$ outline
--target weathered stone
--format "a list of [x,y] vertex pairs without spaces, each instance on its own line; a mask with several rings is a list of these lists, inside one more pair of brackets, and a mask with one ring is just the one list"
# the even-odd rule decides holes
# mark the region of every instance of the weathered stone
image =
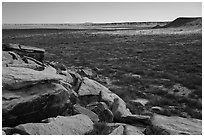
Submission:
[[[148,121],[149,121],[149,117],[144,117],[136,115],[132,115],[132,114],[126,106],[126,103],[118,96],[112,92],[102,85],[95,81],[89,79],[85,77],[83,82],[82,83],[78,93],[80,98],[79,99],[83,101],[84,100],[89,103],[93,102],[97,102],[97,98],[98,96],[98,101],[101,101],[106,103],[111,110],[114,116],[114,120],[118,121],[118,122],[122,121],[125,122],[129,122],[128,117],[134,120],[134,122],[137,120],[141,121],[145,123]],[[90,99],[90,97],[95,97],[94,99]],[[80,97],[87,97],[86,99]]]
[[94,95],[99,95],[99,94],[102,89],[102,85],[97,82],[86,77],[84,77],[81,85],[78,91],[79,96]]
[[88,116],[81,114],[77,115],[76,115],[68,117],[58,116],[47,121],[50,123],[30,123],[18,125],[18,126],[14,128],[22,131],[30,135],[83,135],[92,130],[93,130],[93,123]]
[[109,109],[107,105],[103,102],[98,102],[91,104],[87,106],[87,108],[96,113],[98,116],[100,120],[100,122],[112,122],[113,120],[113,114]]
[[56,70],[65,71],[66,71],[66,66],[63,64],[56,62],[50,62],[50,66],[51,64]]
[[129,124],[137,124],[142,123],[140,124],[150,125],[151,123],[151,117],[150,116],[142,115],[137,115],[129,114],[131,115],[123,116],[122,116],[117,119],[121,122]]
[[93,97],[93,96],[97,98],[98,98],[99,103],[101,101],[106,103],[107,104],[109,108],[111,108],[115,98],[120,98],[120,97],[116,95],[116,94],[112,92],[107,88],[99,83],[86,77],[84,77],[82,81],[81,85],[78,91],[78,95],[81,97],[83,97],[87,96],[87,102],[91,103],[90,101],[95,102],[98,100],[91,101],[93,100],[89,99],[89,97]]
[[171,117],[155,114],[152,119],[152,126],[148,126],[150,127],[147,129],[149,131],[148,134],[162,134],[179,135],[181,134],[186,135],[201,135],[202,133],[202,120],[196,119],[192,119],[184,118],[176,116],[171,116]]
[[7,134],[3,131],[2,130],[2,135],[6,135]]
[[110,108],[112,108],[115,98],[116,99],[122,100],[119,96],[109,90],[108,88],[104,87],[103,86],[103,90],[101,92],[101,101],[105,102],[108,106]]
[[124,128],[121,124],[120,126],[113,130],[109,135],[123,135],[124,129]]
[[106,99],[105,101],[103,96],[102,95],[102,94],[105,95],[109,93],[107,92],[112,93],[111,91],[110,91],[105,87],[99,83],[86,77],[84,77],[80,87],[78,91],[79,98],[81,102],[81,104],[85,105],[89,104],[93,102],[103,101],[104,102],[109,102],[113,100],[109,100],[109,98],[104,98]]
[[82,77],[77,73],[73,71],[69,70],[66,71],[72,76],[73,82],[74,83],[71,83],[74,91],[78,93],[78,91],[81,85],[82,81]]
[[123,123],[106,123],[106,126],[109,128],[106,128],[106,132],[104,132],[109,134],[113,132],[111,131],[117,131],[118,127],[120,130],[122,125],[124,129],[123,128],[123,133],[120,135],[143,135],[143,133],[145,129],[145,128],[144,126],[136,125],[132,126],[134,125],[131,125]]
[[4,127],[2,128],[6,136],[7,135],[27,135],[29,134],[21,130],[10,127]]
[[151,106],[151,111],[155,113],[158,113],[159,114],[164,112],[164,108],[157,106],[153,106],[152,108]]
[[16,90],[7,90],[3,89],[2,92],[2,118],[3,126],[15,126],[22,123],[33,122],[37,122],[41,120],[49,117],[56,116],[64,112],[67,108],[67,104],[69,104],[69,91],[59,84],[49,83],[46,83],[42,84],[38,84],[34,86],[26,87]]
[[74,111],[80,114],[82,114],[86,115],[94,122],[98,122],[99,120],[98,115],[91,111],[92,110],[86,109],[86,108],[81,106],[77,104],[75,104],[74,107]]
[[12,64],[13,65],[20,64],[24,64],[24,62],[19,55],[18,55],[13,52],[2,51],[2,66],[4,67]]
[[52,74],[56,74],[57,70],[56,72],[56,69],[50,66],[46,66],[43,71],[45,73]]
[[140,114],[146,110],[145,107],[148,102],[148,100],[141,98],[139,98],[134,100],[130,100],[127,102],[127,106],[133,114]]
[[136,106],[136,107],[140,107],[141,106],[145,107],[145,106],[149,101],[145,99],[141,98],[140,98],[133,100],[129,100],[129,104],[130,103]]
[[43,63],[40,62],[32,58],[24,58],[26,57],[21,58],[19,55],[14,52],[10,51],[6,52],[8,51],[3,51],[3,58],[2,62],[3,60],[2,65],[4,67],[21,67],[28,68],[36,70],[43,70],[44,68],[44,67]]
[[99,100],[99,96],[95,95],[88,95],[86,96],[79,96],[78,99],[78,103],[83,106],[85,106],[94,102],[98,102]]
[[[63,73],[64,77],[63,75],[64,79],[63,80],[68,83],[73,85],[74,81],[74,79],[66,70],[66,74],[65,72]],[[61,74],[61,73],[60,72],[60,74]]]
[[44,54],[45,50],[43,49],[38,48],[34,47],[26,46],[18,44],[2,44],[2,47],[3,51],[13,51],[17,53],[22,56],[28,56],[36,59],[42,62],[44,58]]
[[128,124],[124,125],[124,135],[144,135],[143,132],[144,128],[134,126],[130,125],[126,125]]
[[96,77],[96,73],[95,75],[92,70],[89,68],[80,68],[82,69],[78,69],[78,71],[77,71],[80,75],[84,77],[88,77],[91,78]]
[[121,118],[124,117],[131,115],[131,112],[126,108],[126,104],[123,100],[119,98],[115,98],[114,101],[113,105],[112,106],[112,112],[114,116],[114,119],[117,121],[121,121]]
[[25,68],[13,67],[3,67],[2,76],[2,83],[3,89],[18,89],[23,87],[28,86],[34,85],[40,82],[47,81],[53,81],[63,79],[63,77],[59,75],[52,73],[46,70],[44,71],[36,71],[32,69]]

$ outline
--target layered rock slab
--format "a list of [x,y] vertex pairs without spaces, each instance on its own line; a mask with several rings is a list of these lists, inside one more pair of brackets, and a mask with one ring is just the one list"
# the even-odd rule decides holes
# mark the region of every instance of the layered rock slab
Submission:
[[54,81],[63,79],[63,77],[54,73],[50,73],[49,71],[38,71],[31,69],[27,68],[15,67],[3,67],[2,70],[2,83],[3,89],[17,89],[28,86],[37,84],[38,83],[44,81]]
[[36,59],[40,61],[43,61],[44,57],[45,50],[44,49],[28,46],[27,46],[19,44],[13,44],[9,43],[11,44],[2,44],[2,49],[5,51],[12,51],[17,53],[22,56],[28,56]]
[[158,134],[160,135],[164,134],[175,135],[201,135],[202,133],[202,120],[196,119],[189,119],[176,116],[171,116],[171,117],[155,114],[152,119],[152,125],[146,130],[150,132],[145,133],[148,134]]
[[55,118],[49,118],[47,121],[47,123],[31,123],[23,124],[16,126],[13,130],[18,132],[30,135],[83,135],[93,130],[93,123],[88,116],[81,114],[77,115],[66,117],[62,116],[58,116]]
[[56,116],[60,114],[66,110],[69,103],[69,91],[61,85],[60,84],[52,83],[46,83],[42,84],[38,84],[30,87],[26,87],[16,90],[7,90],[3,89],[2,94],[2,118],[3,126],[15,126],[22,123],[33,122],[37,122],[43,119],[50,117]]

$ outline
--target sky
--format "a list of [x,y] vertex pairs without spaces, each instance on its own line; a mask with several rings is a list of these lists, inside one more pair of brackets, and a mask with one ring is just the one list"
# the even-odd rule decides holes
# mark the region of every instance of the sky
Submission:
[[81,23],[90,22],[95,23],[118,22],[135,22],[158,21],[171,21],[178,17],[202,17],[202,2],[180,2],[182,3],[174,2],[170,3],[164,2],[165,3],[159,2],[152,2],[154,3],[146,2],[142,3],[142,2],[86,2],[83,3],[81,2],[43,2],[45,3],[39,2],[2,2],[2,22],[5,24],[16,24],[20,23],[27,24],[34,23],[32,24],[39,23]]

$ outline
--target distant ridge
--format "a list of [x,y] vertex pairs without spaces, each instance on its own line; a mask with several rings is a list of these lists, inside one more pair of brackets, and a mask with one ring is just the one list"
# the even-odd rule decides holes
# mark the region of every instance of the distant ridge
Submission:
[[189,23],[189,26],[191,22],[195,22],[197,23],[192,23],[191,26],[198,25],[202,24],[202,17],[197,17],[193,18],[187,17],[180,17],[178,18],[164,26],[162,28],[177,27],[186,26],[184,25],[188,26]]

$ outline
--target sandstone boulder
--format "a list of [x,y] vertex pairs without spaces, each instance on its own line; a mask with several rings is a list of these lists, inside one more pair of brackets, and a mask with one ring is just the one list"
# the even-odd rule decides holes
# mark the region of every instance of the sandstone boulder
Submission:
[[99,95],[100,91],[103,90],[103,86],[97,82],[93,80],[86,77],[84,77],[80,87],[78,91],[79,96],[94,95]]
[[165,109],[161,107],[157,106],[153,106],[152,108],[151,106],[151,111],[155,113],[162,114],[163,113]]
[[5,67],[21,67],[28,68],[36,70],[43,70],[44,68],[44,67],[43,63],[40,62],[32,58],[30,58],[20,57],[17,53],[10,51],[6,52],[8,51],[3,51],[2,54],[3,52],[2,59],[2,66]]
[[60,84],[50,83],[45,83],[43,84],[38,84],[33,86],[27,87],[22,88],[17,90],[7,90],[3,89],[2,92],[2,122],[4,127],[7,126],[15,126],[22,123],[33,122],[38,122],[43,119],[56,116],[62,113],[67,109],[67,105],[70,103],[69,100],[69,91],[61,85]]
[[44,49],[28,46],[26,46],[18,44],[2,44],[2,47],[3,51],[13,51],[17,53],[22,56],[28,56],[36,59],[42,62],[44,58],[45,49],[44,51]]
[[81,85],[82,81],[82,77],[77,73],[76,72],[69,69],[68,68],[67,73],[69,73],[71,75],[73,80],[72,83],[71,82],[74,91],[78,92],[79,89]]
[[112,131],[109,135],[123,135],[124,129],[125,128],[121,125],[119,126]]
[[125,126],[124,124],[124,135],[145,135],[143,134],[144,128],[142,127],[138,127],[126,124]]
[[130,100],[127,102],[127,106],[133,114],[139,114],[143,113],[146,109],[146,105],[147,105],[149,101],[145,99],[141,98],[138,98],[134,100]]
[[6,135],[7,134],[3,131],[2,130],[2,135]]
[[[105,102],[111,110],[113,114],[114,118],[115,121],[120,122],[128,123],[131,122],[137,122],[147,123],[149,124],[150,117],[149,116],[133,115],[132,114],[126,106],[126,103],[118,96],[107,88],[95,81],[87,78],[85,77],[82,82],[81,86],[79,89],[78,93],[80,101],[83,101],[83,103],[81,104],[86,105],[95,102],[99,101],[100,102]],[[129,120],[130,119],[132,120]]]
[[133,126],[128,124],[120,123],[107,123],[107,126],[110,128],[108,129],[112,131],[111,132],[109,131],[110,133],[108,134],[115,135],[144,135],[143,133],[145,129],[144,127],[138,126]]
[[15,64],[24,64],[24,62],[21,58],[20,56],[15,53],[10,51],[11,52],[7,51],[2,51],[2,66],[4,67],[8,65]]
[[116,98],[115,97],[114,102],[112,106],[112,112],[114,116],[114,119],[118,121],[121,121],[121,118],[124,117],[131,115],[131,113],[126,107],[126,103],[120,98]]
[[196,119],[183,118],[181,117],[175,116],[171,116],[171,117],[155,114],[152,119],[152,125],[146,130],[149,131],[145,134],[162,134],[179,135],[201,135],[202,133],[202,120]]
[[86,109],[86,108],[81,106],[77,104],[75,104],[74,107],[74,111],[79,114],[83,114],[88,116],[93,122],[98,122],[99,120],[98,115],[91,111],[92,110]]
[[85,67],[83,68],[81,68],[77,70],[77,74],[78,72],[81,76],[85,77],[92,78],[96,77],[96,75],[93,71],[92,69]]
[[54,81],[58,80],[63,79],[63,77],[59,75],[52,73],[46,70],[47,71],[37,71],[32,69],[16,67],[3,67],[2,70],[2,83],[3,89],[18,89],[23,87],[28,86],[34,85],[40,82],[49,81]]
[[[89,104],[92,102],[97,102],[97,101],[101,102],[101,101],[106,103],[110,109],[111,107],[112,109],[113,102],[114,104],[114,99],[119,98],[121,100],[122,100],[119,96],[112,92],[107,88],[99,83],[93,80],[86,77],[84,77],[82,81],[81,85],[78,91],[79,98],[80,97],[84,97],[85,99],[81,99],[83,100],[87,99],[86,100],[88,105]],[[93,99],[90,99],[91,98]]]
[[111,113],[111,109],[110,111],[108,107],[104,102],[95,102],[95,103],[88,105],[87,108],[94,112],[98,115],[100,122],[112,122],[113,120],[113,116],[114,118],[112,111]]
[[134,100],[129,100],[129,103],[137,107],[141,107],[139,106],[145,107],[145,106],[149,101],[145,99],[141,98],[138,98]]
[[115,100],[114,98],[114,102],[112,107],[112,111],[114,116],[114,120],[118,122],[121,122],[131,124],[139,123],[150,124],[150,118],[151,118],[150,116],[140,115],[134,115],[129,111],[130,110],[126,108],[126,103],[120,98],[116,98]]
[[55,118],[50,119],[49,118],[48,123],[30,123],[18,125],[18,126],[14,128],[14,130],[18,129],[19,130],[30,135],[83,135],[92,130],[93,130],[93,123],[88,116],[81,114],[77,115],[67,117],[59,116],[58,116]]

